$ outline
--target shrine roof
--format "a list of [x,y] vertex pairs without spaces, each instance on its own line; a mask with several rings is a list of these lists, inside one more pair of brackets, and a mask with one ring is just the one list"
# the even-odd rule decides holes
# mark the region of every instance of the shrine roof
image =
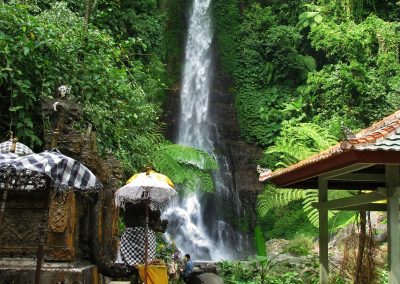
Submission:
[[[375,123],[371,126],[363,130],[352,136],[347,136],[347,138],[330,148],[285,168],[277,170],[273,172],[269,171],[260,174],[259,181],[263,182],[269,180],[275,183],[274,180],[279,179],[278,185],[287,185],[321,174],[322,168],[326,171],[331,170],[335,167],[345,166],[356,163],[373,163],[377,164],[396,163],[400,161],[395,159],[400,158],[400,110],[393,114]],[[395,155],[388,155],[388,152],[395,152]],[[332,167],[326,164],[327,163],[332,163]],[[304,174],[298,175],[300,170]],[[309,173],[305,173],[308,169]]]

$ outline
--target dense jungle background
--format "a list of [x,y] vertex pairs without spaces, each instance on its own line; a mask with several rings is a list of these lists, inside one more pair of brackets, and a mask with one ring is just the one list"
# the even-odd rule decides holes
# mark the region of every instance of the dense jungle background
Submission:
[[[170,112],[171,97],[179,87],[187,24],[187,11],[191,1],[167,0],[84,0],[80,1],[26,0],[0,1],[0,139],[5,140],[10,129],[25,143],[39,151],[43,144],[43,132],[50,127],[42,115],[41,98],[53,96],[59,85],[71,86],[71,96],[83,106],[82,122],[76,122],[75,128],[85,129],[89,120],[97,133],[99,147],[103,155],[113,153],[122,162],[127,177],[151,163],[158,171],[168,175],[187,192],[194,189],[200,181],[204,190],[212,192],[213,184],[210,173],[216,166],[215,161],[205,153],[198,150],[173,144],[166,137],[166,130],[172,116]],[[234,103],[241,136],[246,142],[264,148],[264,157],[256,163],[273,170],[292,164],[332,145],[343,138],[343,125],[355,132],[388,115],[400,108],[400,3],[396,0],[312,0],[290,1],[266,0],[213,0],[216,55],[221,69],[232,81],[228,91],[234,95]],[[272,239],[292,239],[295,253],[307,255],[313,245],[301,246],[312,242],[318,234],[316,214],[309,206],[316,194],[305,191],[279,192],[267,184],[254,207],[257,217],[254,233],[258,254],[264,255],[264,241]],[[331,214],[331,233],[355,220],[355,213]],[[247,284],[252,275],[233,275],[240,272],[234,264],[223,263],[227,279]],[[286,280],[271,280],[267,283],[293,283],[298,275],[288,274]],[[254,261],[256,267],[266,263],[261,259]]]

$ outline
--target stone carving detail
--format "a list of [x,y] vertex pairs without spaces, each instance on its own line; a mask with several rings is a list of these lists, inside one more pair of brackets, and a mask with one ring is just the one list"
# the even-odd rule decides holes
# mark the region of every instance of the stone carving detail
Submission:
[[41,240],[40,227],[37,222],[33,222],[33,220],[41,220],[43,217],[44,211],[35,211],[29,210],[30,212],[23,210],[7,210],[7,212],[0,227],[0,251],[4,245],[10,246],[19,245],[23,244],[24,247],[28,247],[33,245],[37,246]]
[[3,191],[7,183],[9,187],[7,189],[11,191],[27,191],[25,192],[34,191],[39,191],[37,190],[43,191],[47,189],[46,178],[44,174],[39,174],[36,172],[30,170],[26,170],[16,171],[9,168],[2,168],[0,171],[0,189]]
[[58,193],[52,198],[50,207],[49,212],[49,226],[52,232],[59,233],[64,232],[68,225],[69,213],[69,206],[70,202],[67,202],[70,200],[73,193],[69,192],[70,193]]
[[38,246],[33,246],[35,247],[28,247],[8,248],[0,248],[0,257],[4,257],[8,258],[13,257],[36,257],[37,255]]
[[58,247],[54,247],[46,249],[46,260],[58,260],[72,261],[74,258],[75,253],[73,249],[72,248]]

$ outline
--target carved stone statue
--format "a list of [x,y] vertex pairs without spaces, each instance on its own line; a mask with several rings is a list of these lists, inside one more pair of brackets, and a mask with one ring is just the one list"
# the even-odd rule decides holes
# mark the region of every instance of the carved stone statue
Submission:
[[59,86],[57,95],[53,98],[42,98],[42,108],[44,116],[49,118],[50,128],[51,131],[57,131],[66,133],[66,132],[70,131],[74,123],[80,119],[82,113],[81,106],[77,102],[77,100],[70,96],[71,92],[70,88],[66,86]]

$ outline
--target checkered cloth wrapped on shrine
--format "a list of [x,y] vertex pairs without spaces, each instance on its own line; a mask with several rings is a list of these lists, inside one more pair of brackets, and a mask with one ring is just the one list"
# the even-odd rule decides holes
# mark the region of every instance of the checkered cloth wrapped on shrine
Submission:
[[12,153],[0,154],[0,178],[6,179],[9,175],[13,180],[15,173],[23,172],[25,173],[32,172],[47,175],[53,182],[59,190],[63,190],[73,188],[83,191],[94,190],[99,190],[102,186],[100,182],[90,170],[76,160],[62,154],[56,149],[35,154],[19,157]]
[[[19,142],[16,143],[15,154],[19,156],[23,156],[33,154],[33,151],[27,146]],[[10,153],[12,148],[12,144],[13,144],[12,140],[9,140],[2,143],[0,143],[0,153],[2,154],[6,153]]]
[[[145,255],[145,233],[146,229],[143,227],[130,227],[126,229],[121,238],[120,247],[117,258],[116,263],[118,263],[132,266],[144,263]],[[150,262],[154,259],[156,250],[156,239],[155,234],[153,230],[149,229],[148,232],[148,242],[149,240],[148,249],[148,262]]]

